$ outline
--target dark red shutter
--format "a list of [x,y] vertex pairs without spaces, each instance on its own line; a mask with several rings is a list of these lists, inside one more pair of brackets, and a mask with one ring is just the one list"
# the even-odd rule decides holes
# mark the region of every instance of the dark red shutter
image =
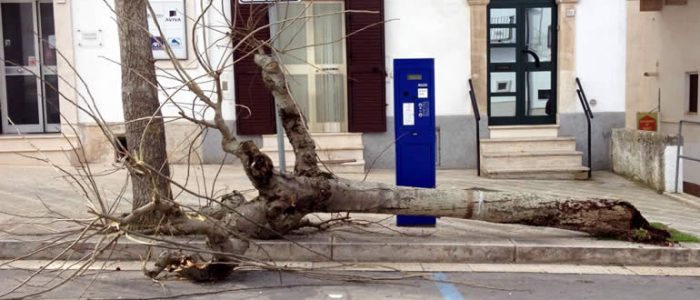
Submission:
[[[260,68],[254,63],[253,56],[250,55],[234,65],[236,114],[237,135],[248,135],[271,134],[276,132],[274,99],[271,93],[265,86],[262,80]],[[232,0],[233,14],[237,28],[246,28],[245,24],[250,20],[258,21],[255,28],[269,24],[267,5],[256,4],[256,5],[237,4],[238,0]],[[255,38],[267,41],[270,37],[269,29],[257,31]],[[234,60],[253,50],[248,47],[242,47],[234,53]],[[234,35],[233,41],[234,45],[238,44],[240,36]]]
[[697,113],[698,111],[698,92],[699,88],[698,86],[699,78],[698,74],[691,74],[689,77],[690,84],[689,99],[689,109],[688,111],[692,113]]
[[346,18],[346,34],[350,35],[347,39],[348,102],[349,132],[386,132],[386,124],[385,62],[384,43],[384,19],[383,0],[345,0],[345,10],[354,10],[376,11],[376,14],[362,13],[347,13]]

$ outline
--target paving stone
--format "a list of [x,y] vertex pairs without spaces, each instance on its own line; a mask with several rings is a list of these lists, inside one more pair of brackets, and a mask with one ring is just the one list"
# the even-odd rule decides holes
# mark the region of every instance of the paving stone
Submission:
[[[333,231],[317,234],[288,236],[298,244],[282,241],[261,241],[249,250],[249,255],[261,259],[321,261],[337,260],[349,262],[356,261],[389,262],[400,260],[404,262],[465,263],[474,262],[569,263],[608,264],[621,263],[683,266],[684,262],[694,264],[700,263],[700,247],[689,245],[673,248],[636,247],[626,243],[624,247],[589,238],[586,234],[554,229],[489,223],[441,218],[436,229],[407,229],[395,227],[393,217],[382,221],[380,226],[365,228],[361,231]],[[672,198],[608,172],[594,172],[592,181],[504,180],[499,180],[477,177],[474,170],[438,170],[438,186],[458,188],[483,187],[494,190],[511,191],[543,192],[575,198],[599,197],[626,200],[637,206],[650,221],[668,223],[681,230],[700,235],[700,209],[689,206]],[[5,214],[0,214],[0,230],[21,230],[26,233],[37,233],[54,225],[25,225],[35,221],[17,215],[41,215],[45,210],[44,204],[71,217],[89,217],[86,207],[87,200],[64,181],[61,176],[49,167],[29,167],[3,166],[0,170],[0,206]],[[204,191],[202,174],[207,175],[208,190],[234,189],[244,191],[250,199],[256,194],[238,165],[223,166],[215,187],[210,187],[219,166],[192,167],[186,188]],[[130,203],[125,200],[117,201],[116,197],[123,188],[124,172],[108,173],[112,167],[95,165],[94,172],[106,174],[95,178],[110,204],[117,203],[118,211],[129,211]],[[19,245],[15,240],[0,247],[0,257],[12,257],[46,245],[36,240]],[[137,259],[145,253],[146,245],[124,242],[112,259]],[[367,180],[392,184],[396,181],[393,170],[372,170]],[[185,183],[186,168],[181,165],[173,165],[174,179]],[[178,200],[185,205],[200,205],[201,200],[184,193]],[[68,252],[75,257],[92,250],[89,245],[75,246]],[[12,241],[18,237],[4,231],[2,241]],[[363,174],[341,174],[340,176],[362,180]],[[356,215],[374,220],[388,217],[379,215]],[[46,256],[58,255],[62,249],[56,248],[47,252]],[[123,199],[130,199],[130,189],[126,188]]]

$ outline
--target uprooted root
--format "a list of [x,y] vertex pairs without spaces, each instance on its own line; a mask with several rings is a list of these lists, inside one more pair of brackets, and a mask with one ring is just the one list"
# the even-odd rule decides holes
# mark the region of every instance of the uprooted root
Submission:
[[176,254],[169,251],[163,251],[155,263],[155,267],[150,269],[144,269],[144,273],[149,277],[155,279],[164,271],[177,274],[177,275],[196,282],[201,282],[218,281],[226,279],[233,271],[236,265],[230,262],[213,261],[213,260],[206,261],[200,257],[192,255]]

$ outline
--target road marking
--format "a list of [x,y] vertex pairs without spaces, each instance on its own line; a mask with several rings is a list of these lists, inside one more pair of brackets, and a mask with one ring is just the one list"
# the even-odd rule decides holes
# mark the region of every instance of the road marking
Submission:
[[461,294],[457,288],[453,284],[446,282],[447,278],[446,273],[434,273],[432,278],[437,281],[435,283],[440,291],[442,295],[444,300],[465,300]]

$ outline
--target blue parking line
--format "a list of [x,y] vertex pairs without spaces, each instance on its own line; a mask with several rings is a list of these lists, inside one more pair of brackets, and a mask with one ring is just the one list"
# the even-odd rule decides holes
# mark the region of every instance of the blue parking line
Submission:
[[[464,300],[463,296],[459,291],[453,284],[446,282],[447,278],[446,274],[442,273],[436,273],[432,276],[435,281],[435,283],[440,291],[442,295],[444,300]],[[444,282],[438,282],[442,280]]]

